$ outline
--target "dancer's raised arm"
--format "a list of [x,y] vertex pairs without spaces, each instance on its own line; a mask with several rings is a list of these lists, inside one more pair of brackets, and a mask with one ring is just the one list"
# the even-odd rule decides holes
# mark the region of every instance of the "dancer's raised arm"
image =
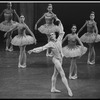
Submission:
[[78,36],[79,34],[83,29],[86,25],[88,21],[85,22],[85,23],[80,29],[77,33]]
[[15,9],[13,11],[16,16],[18,20],[19,23],[20,19],[20,18]]
[[36,23],[35,26],[35,30],[37,30],[37,24],[45,17],[45,13]]
[[0,19],[1,17],[4,13],[4,9],[0,15]]

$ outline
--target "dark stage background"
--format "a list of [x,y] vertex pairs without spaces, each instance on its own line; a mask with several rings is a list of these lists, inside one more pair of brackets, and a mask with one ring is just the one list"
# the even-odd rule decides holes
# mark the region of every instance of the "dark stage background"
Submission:
[[[95,20],[97,23],[98,29],[100,32],[100,27],[99,29],[100,23],[100,3],[69,3],[65,2],[63,3],[52,3],[53,5],[53,11],[62,22],[64,27],[64,29],[66,33],[67,34],[71,32],[71,28],[72,24],[76,24],[77,26],[77,30],[79,30],[85,22],[85,21],[89,19],[89,16],[92,10],[93,11],[95,12]],[[11,8],[15,9],[19,16],[22,14],[24,15],[26,19],[25,20],[26,23],[33,32],[35,35],[37,39],[37,45],[33,45],[27,46],[30,48],[32,48],[38,46],[43,45],[47,43],[47,39],[46,35],[40,33],[39,31],[35,30],[34,31],[34,26],[37,20],[46,12],[47,12],[48,1],[47,3],[22,3],[18,2],[16,3],[12,3],[13,7]],[[5,45],[5,41],[3,37],[4,34],[5,33],[0,31],[1,36],[0,37],[0,45]],[[0,3],[0,12],[2,12],[6,7],[7,3]],[[38,25],[38,27],[43,24],[45,23],[44,18]],[[83,31],[79,34],[79,37],[84,33],[86,32],[86,26]],[[97,50],[100,45],[100,43],[97,43],[96,42],[95,47]],[[4,20],[3,15],[0,19],[0,23],[1,22]],[[18,47],[15,47],[15,51],[17,48]],[[68,42],[66,41],[64,44],[65,44]],[[15,17],[14,20],[17,20]],[[12,36],[16,35],[16,31],[15,34]]]

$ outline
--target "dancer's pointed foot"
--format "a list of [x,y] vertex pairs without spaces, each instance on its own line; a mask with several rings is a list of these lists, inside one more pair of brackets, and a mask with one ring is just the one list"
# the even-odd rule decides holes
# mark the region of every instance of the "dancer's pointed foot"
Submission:
[[61,91],[54,88],[53,89],[52,87],[51,92],[61,92]]
[[12,49],[8,49],[9,52],[12,52],[14,50]]
[[10,50],[6,47],[6,49],[4,50],[8,51]]
[[95,61],[89,62],[91,61],[87,61],[87,65],[88,64],[92,65],[95,64]]
[[69,96],[73,96],[73,94],[70,88],[68,88],[68,94]]
[[21,65],[19,62],[18,67],[21,68],[25,68],[27,66],[25,65]]
[[92,61],[91,64],[95,64],[95,61]]
[[76,74],[72,77],[75,79],[77,79],[77,74]]
[[9,51],[12,52],[13,50],[13,48],[10,48]]
[[87,61],[87,64],[90,64],[90,61]]
[[73,75],[75,76],[69,76],[69,79],[77,79],[77,75]]
[[46,54],[47,57],[52,57],[52,54]]

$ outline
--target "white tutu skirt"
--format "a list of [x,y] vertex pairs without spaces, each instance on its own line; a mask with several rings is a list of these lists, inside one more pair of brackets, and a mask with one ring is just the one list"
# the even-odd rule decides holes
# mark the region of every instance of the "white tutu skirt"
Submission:
[[38,29],[40,33],[41,32],[43,34],[48,34],[52,33],[59,32],[59,26],[52,24],[54,25],[50,25],[44,24],[45,25],[41,25]]
[[89,32],[86,33],[80,37],[81,41],[85,43],[89,43],[98,42],[100,41],[100,35],[98,33],[95,39],[95,34],[97,33],[87,33]]
[[16,35],[12,40],[12,42],[11,40],[12,45],[17,46],[21,46],[33,44],[35,42],[33,37],[29,35],[22,36],[18,35]]
[[9,22],[5,20],[6,21],[1,22],[0,25],[0,30],[6,32],[10,30],[12,28],[17,24],[18,24],[18,22],[12,21]]
[[63,51],[64,56],[68,58],[70,57],[71,58],[75,57],[79,57],[85,54],[87,50],[87,49],[88,48],[84,47],[78,45],[73,48],[69,48],[69,46],[62,47],[64,48],[62,49]]

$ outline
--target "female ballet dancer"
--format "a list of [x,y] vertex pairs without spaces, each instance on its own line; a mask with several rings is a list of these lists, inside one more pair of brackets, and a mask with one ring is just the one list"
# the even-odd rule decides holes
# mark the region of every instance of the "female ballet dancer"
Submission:
[[[68,40],[68,45],[64,47],[63,48],[63,53],[66,58],[71,58],[71,61],[69,75],[69,79],[77,79],[77,67],[76,60],[77,58],[82,56],[82,55],[86,53],[87,49],[88,48],[84,47],[82,43],[76,33],[77,29],[76,25],[72,25],[71,31],[73,31],[71,33],[66,35],[65,38],[64,37],[62,44],[67,38]],[[78,41],[80,45],[75,44],[77,43],[77,42]]]
[[[26,66],[26,50],[25,52],[26,45],[29,45],[35,43],[36,45],[36,39],[34,35],[27,25],[24,23],[25,18],[22,14],[19,19],[20,20],[19,24],[16,24],[16,26],[8,31],[7,31],[5,35],[10,34],[11,34],[12,31],[18,30],[18,35],[17,35],[13,38],[11,42],[13,44],[11,45],[18,46],[19,46],[20,50],[19,60],[18,67],[21,68],[19,67],[25,68]],[[26,35],[26,29],[31,35],[33,36],[27,35]]]
[[[10,2],[8,3],[7,4],[7,8],[3,10],[3,11],[0,15],[0,17],[4,15],[4,19],[5,18],[3,22],[0,23],[0,30],[6,32],[14,26],[12,25],[19,24],[17,22],[13,21],[13,15],[16,15],[17,19],[18,17],[18,16],[15,10],[12,9],[12,3]],[[6,40],[6,49],[4,50],[9,51],[13,51],[13,46],[11,44],[12,36],[7,35]]]
[[95,53],[94,46],[95,42],[99,42],[100,40],[100,34],[99,36],[98,31],[97,24],[94,19],[95,17],[95,12],[92,11],[90,14],[90,20],[87,20],[80,30],[81,31],[86,25],[87,27],[87,32],[80,37],[80,38],[83,43],[87,43],[89,46],[89,51],[88,55],[87,64],[95,64]]
[[56,40],[56,36],[55,33],[50,33],[50,40],[46,45],[39,47],[33,49],[28,51],[29,54],[33,53],[31,52],[38,53],[45,50],[49,48],[51,48],[52,54],[52,61],[54,64],[54,73],[53,73],[51,81],[52,81],[51,90],[51,92],[60,92],[60,90],[57,90],[56,87],[56,82],[58,74],[59,73],[60,73],[62,81],[66,87],[68,91],[68,95],[71,96],[73,96],[73,94],[68,84],[68,82],[65,75],[64,71],[62,67],[62,61],[63,57],[62,48],[62,39],[64,35],[65,32],[61,29],[63,29],[61,24],[60,29],[60,30],[58,38]]
[[[52,4],[48,4],[48,9],[47,7],[48,12],[44,13],[44,15],[36,22],[35,26],[35,30],[37,30],[37,25],[44,17],[45,19],[45,24],[40,26],[38,29],[40,33],[41,31],[42,34],[46,34],[46,35],[48,39],[48,43],[50,41],[49,36],[50,32],[51,33],[59,32],[59,29],[57,25],[54,25],[54,18],[59,24],[59,20],[56,15],[56,13],[55,15],[52,11],[53,9]],[[50,53],[48,52],[50,52],[48,48],[47,51],[46,56],[50,56]]]

